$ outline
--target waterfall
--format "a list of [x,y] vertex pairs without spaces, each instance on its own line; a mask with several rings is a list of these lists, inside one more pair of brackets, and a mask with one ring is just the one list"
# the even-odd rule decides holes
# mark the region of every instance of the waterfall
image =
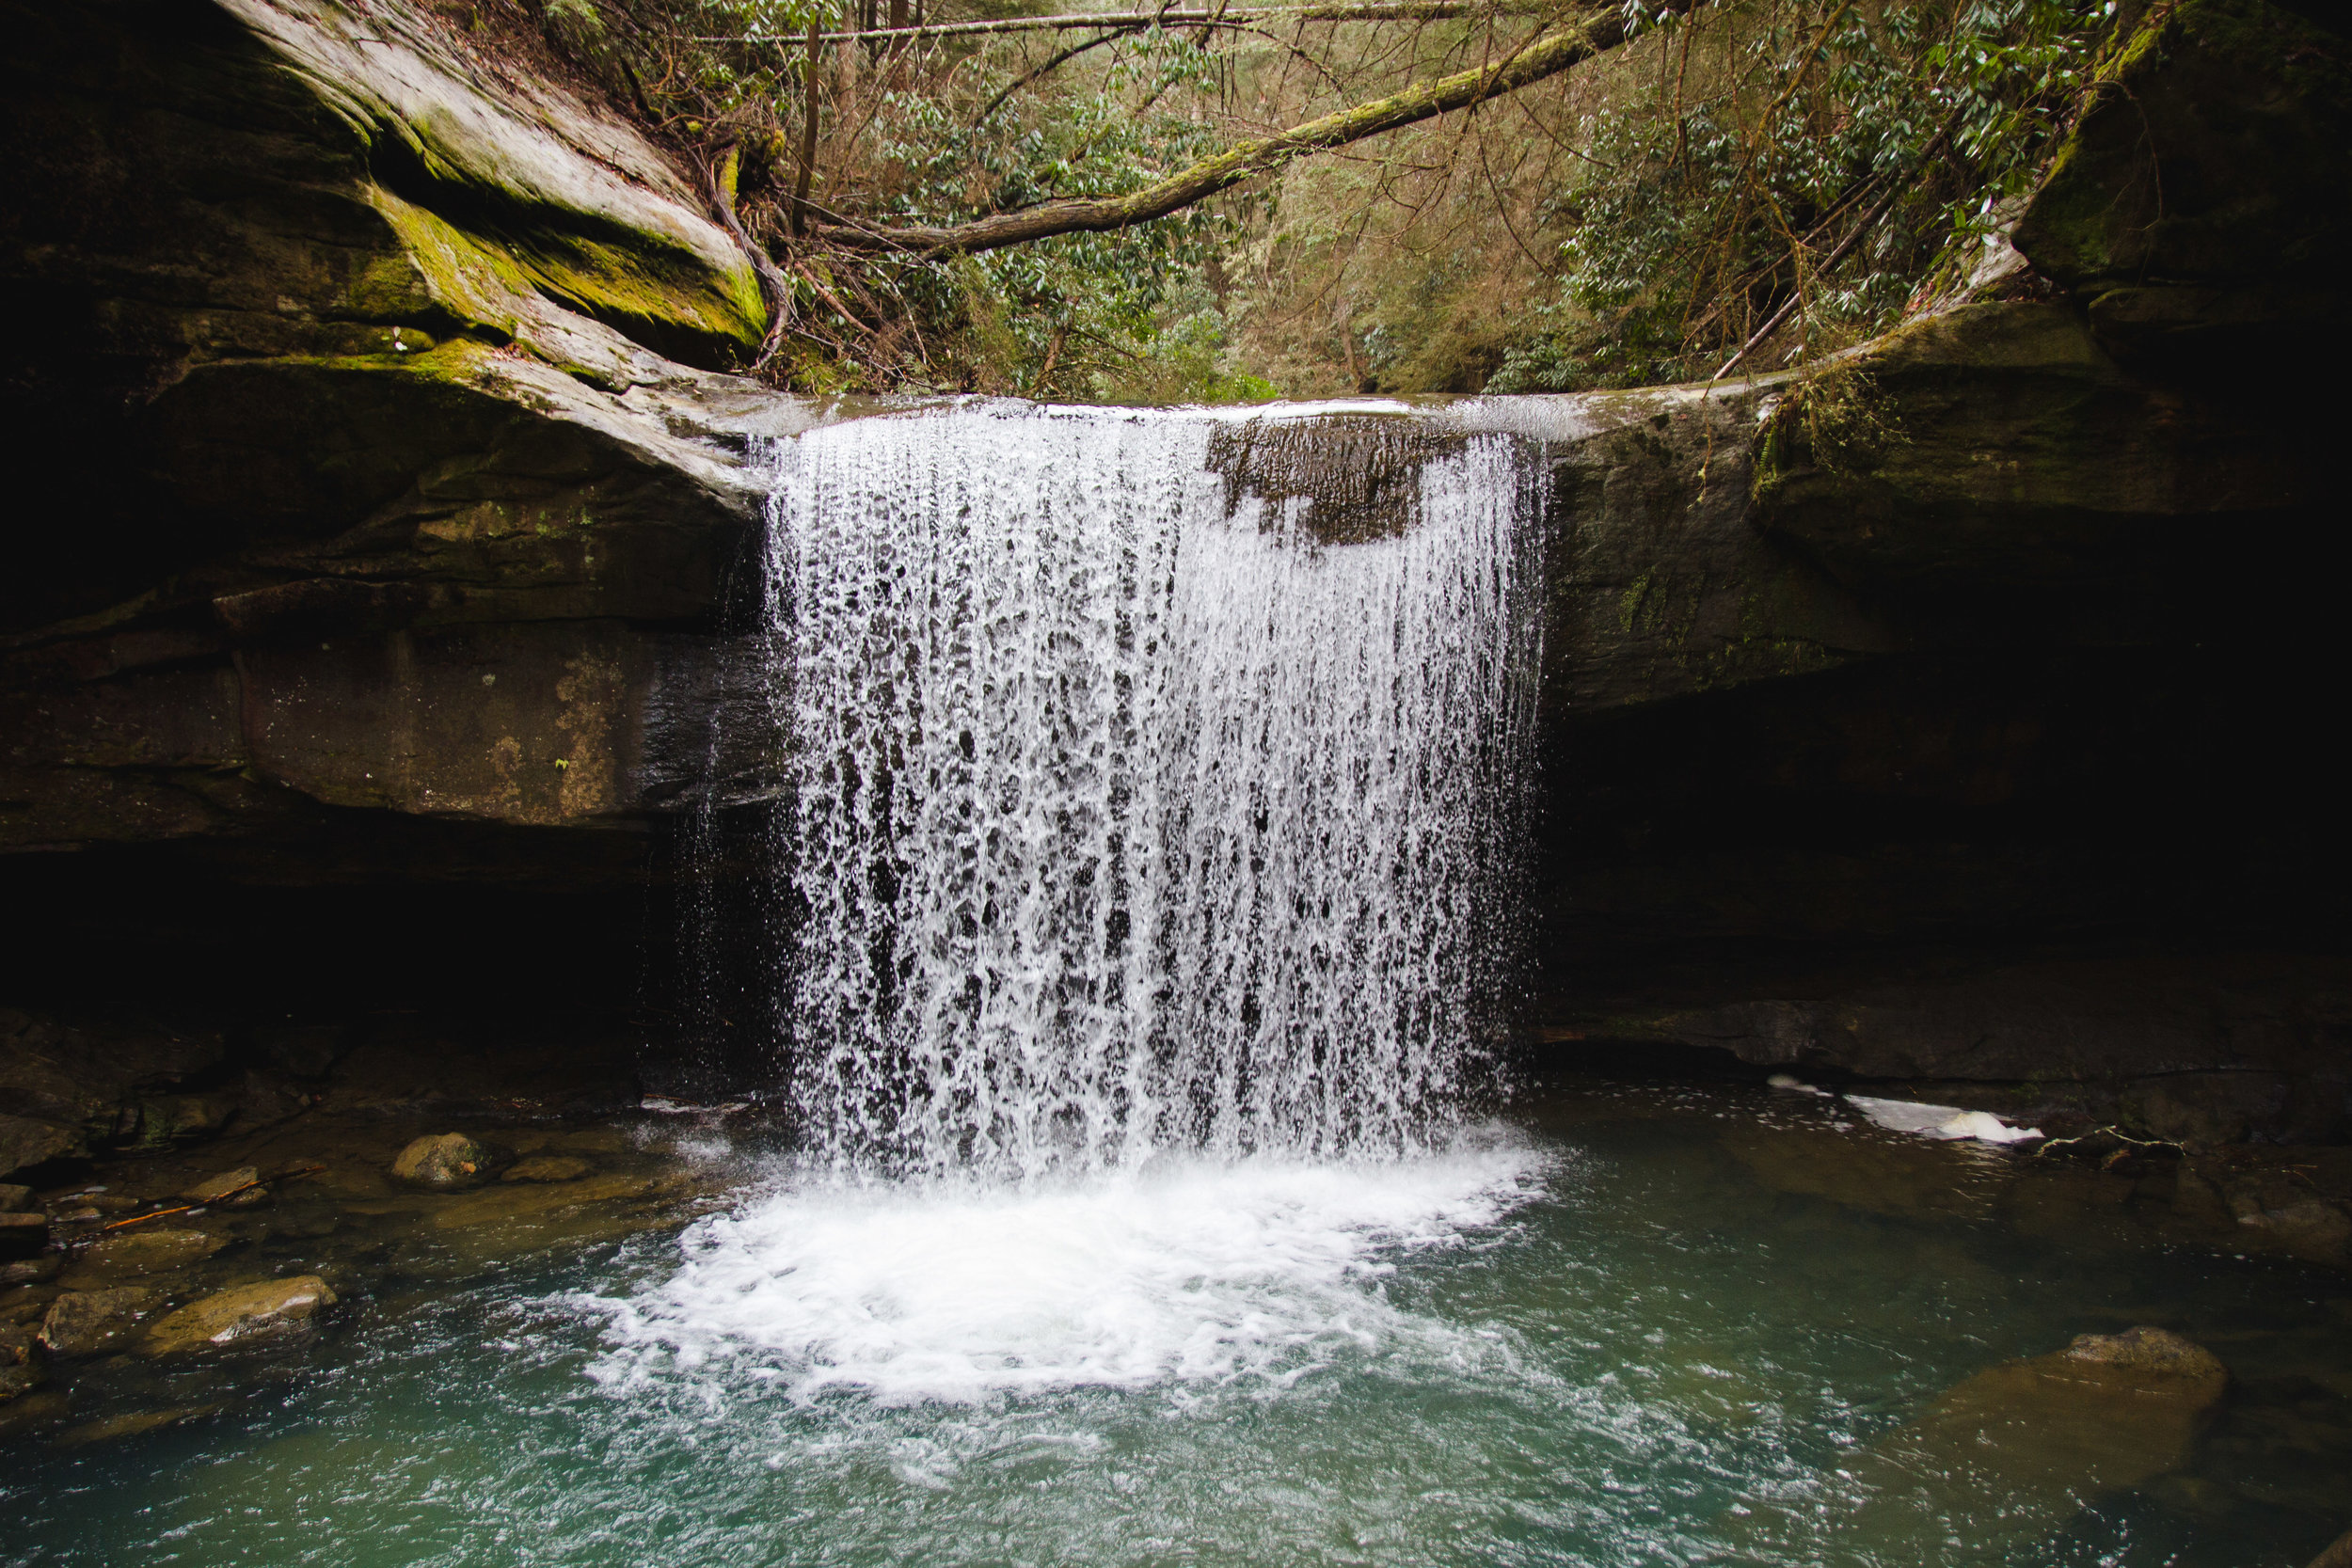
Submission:
[[1523,798],[1538,621],[1532,609],[1540,469],[1522,442],[1400,415],[1227,416],[977,404],[859,420],[813,431],[779,447],[770,513],[771,687],[790,732],[793,800],[772,845],[772,873],[798,900],[788,974],[792,1096],[816,1153],[838,1164],[1012,1177],[1134,1165],[1159,1148],[1322,1155],[1413,1148],[1443,1128],[1492,1042],[1515,920],[1508,869]]

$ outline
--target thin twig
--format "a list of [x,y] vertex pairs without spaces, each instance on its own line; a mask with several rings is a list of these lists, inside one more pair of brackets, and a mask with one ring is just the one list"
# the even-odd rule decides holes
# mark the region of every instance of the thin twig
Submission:
[[1142,20],[1115,28],[1092,39],[1058,51],[1042,63],[1008,85],[993,97],[973,119],[973,129],[977,132],[1013,95],[1066,62],[1094,49],[1153,24],[1150,20]]
[[[246,1192],[268,1185],[268,1179],[257,1179],[199,1202],[156,1211],[113,1222],[100,1227],[103,1232],[175,1214],[184,1213],[224,1203],[230,1198]],[[318,1165],[286,1173],[275,1180],[285,1180],[325,1170],[326,1166]]]

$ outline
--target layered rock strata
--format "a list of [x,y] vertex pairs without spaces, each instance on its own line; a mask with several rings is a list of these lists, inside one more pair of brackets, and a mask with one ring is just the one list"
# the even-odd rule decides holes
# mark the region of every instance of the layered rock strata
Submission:
[[[368,1038],[358,1015],[466,1017],[440,1061],[584,1037],[653,1036],[638,955],[668,919],[668,852],[699,805],[766,809],[779,736],[749,677],[755,444],[828,415],[736,376],[766,328],[754,277],[683,157],[559,86],[520,82],[407,0],[230,0],[197,7],[13,6],[0,269],[26,307],[0,358],[18,500],[0,618],[0,887],[38,926],[1,1000],[34,1005],[0,1073],[0,1155],[24,1165],[254,1123],[334,1088],[295,1034]],[[2015,228],[1965,291],[1816,375],[1578,398],[1480,401],[1458,420],[1542,440],[1552,468],[1534,1020],[1560,1061],[1606,1044],[2018,1092],[2186,1142],[2344,1136],[2352,849],[2336,809],[2324,696],[2346,665],[2328,610],[2345,565],[2328,462],[2334,406],[2280,373],[2342,333],[2346,44],[2262,0],[2196,0],[2143,26]],[[1356,508],[1361,534],[1405,523],[1419,439],[1356,430],[1343,474],[1298,482]],[[204,1060],[98,1070],[162,1008]],[[1293,483],[1300,455],[1240,436],[1219,451],[1233,484]],[[726,815],[693,829],[724,882]]]

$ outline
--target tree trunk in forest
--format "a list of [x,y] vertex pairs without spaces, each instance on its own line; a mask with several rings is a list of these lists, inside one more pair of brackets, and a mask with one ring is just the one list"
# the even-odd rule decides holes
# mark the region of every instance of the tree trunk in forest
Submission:
[[812,190],[818,130],[818,82],[819,24],[813,12],[808,30],[808,44],[803,65],[804,122],[799,166],[789,218],[791,231],[796,238],[807,234],[807,203]]

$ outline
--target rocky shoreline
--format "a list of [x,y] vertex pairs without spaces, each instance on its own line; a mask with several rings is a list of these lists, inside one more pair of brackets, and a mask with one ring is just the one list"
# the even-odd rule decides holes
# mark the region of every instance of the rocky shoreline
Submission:
[[0,1229],[0,1438],[40,1439],[73,1448],[221,1415],[300,1370],[318,1335],[353,1331],[404,1291],[458,1282],[527,1259],[673,1228],[727,1200],[739,1170],[693,1117],[648,1113],[602,1119],[473,1125],[465,1132],[435,1132],[416,1118],[307,1112],[280,1124],[168,1153],[85,1163],[77,1179],[44,1188],[0,1186],[0,1212],[34,1223]]

